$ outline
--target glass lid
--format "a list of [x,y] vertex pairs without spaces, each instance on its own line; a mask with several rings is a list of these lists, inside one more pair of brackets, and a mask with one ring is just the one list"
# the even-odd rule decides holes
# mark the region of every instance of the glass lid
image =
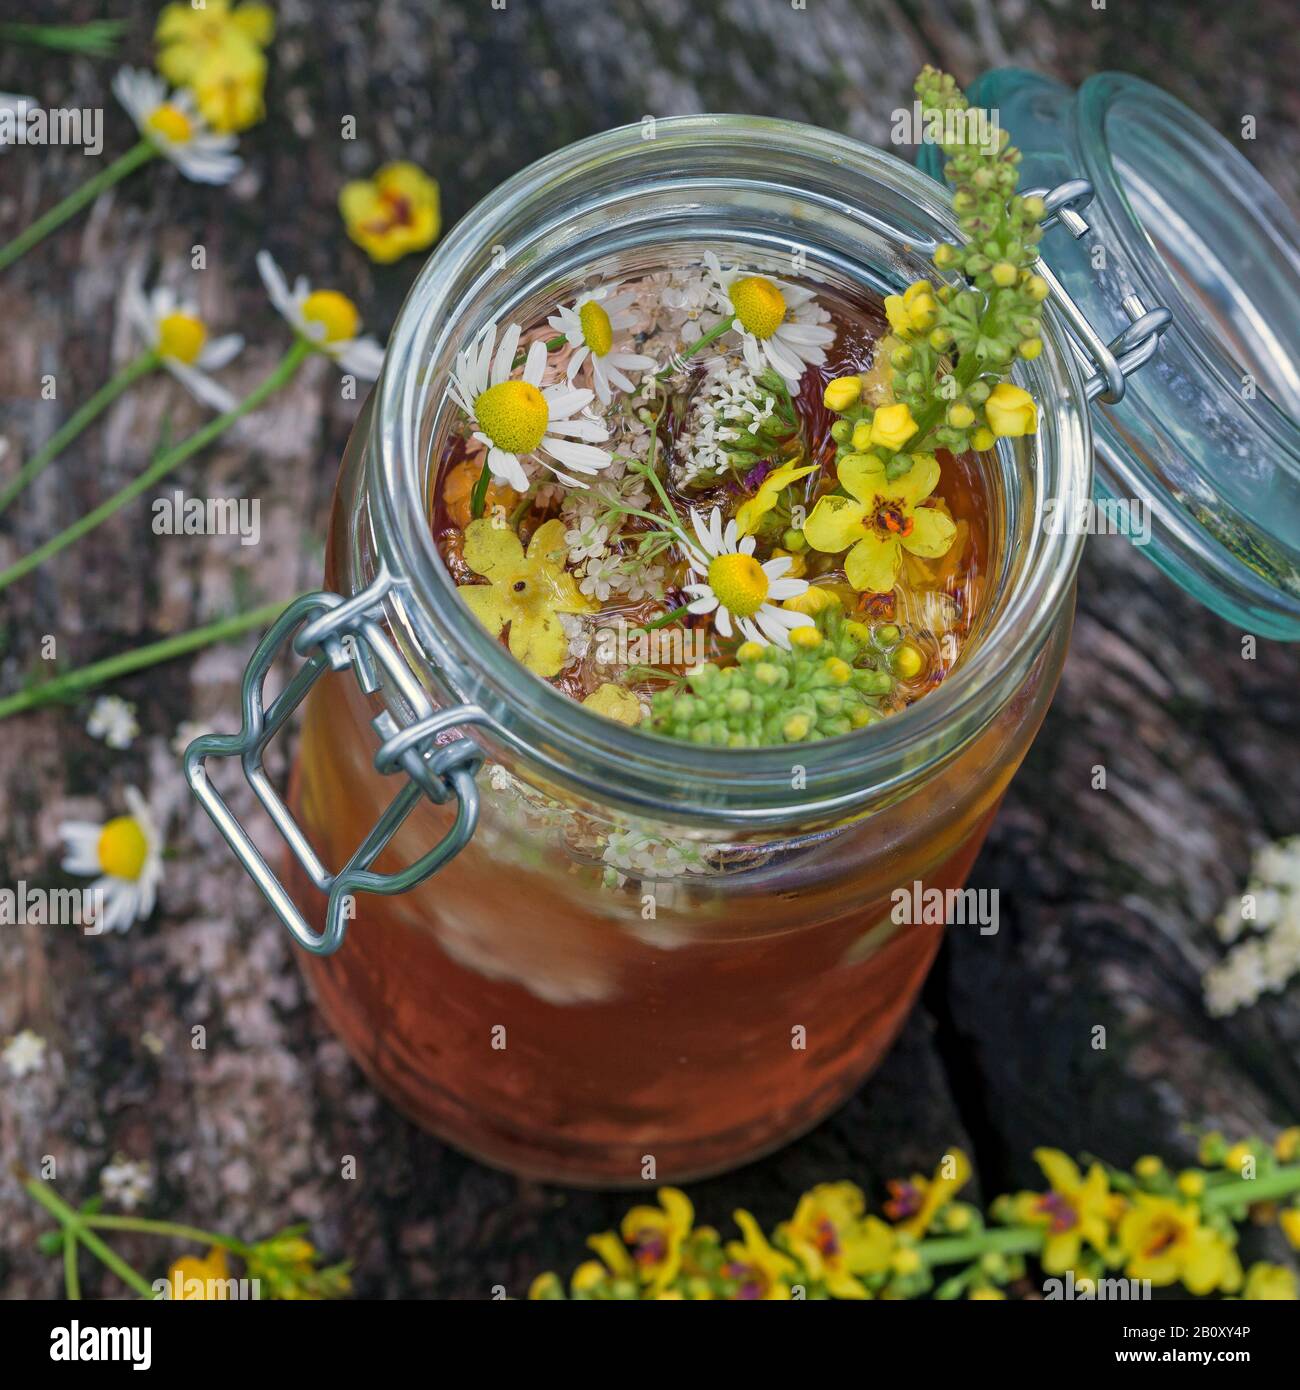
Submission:
[[[1217,613],[1260,635],[1300,641],[1300,226],[1271,187],[1224,137],[1165,91],[1126,74],[1099,73],[1077,90],[1025,70],[1001,69],[985,74],[968,91],[971,101],[992,111],[1023,153],[1021,188],[1046,191],[1076,178],[1090,182],[1094,198],[1044,234],[1042,257],[1104,341],[1111,342],[1129,326],[1122,305],[1136,295],[1148,310],[1164,305],[1173,320],[1147,364],[1128,377],[1121,401],[1094,405],[1097,495],[1081,526],[1123,532],[1177,582]],[[929,143],[919,153],[925,172],[941,178],[942,155]],[[1247,117],[1242,137],[1255,135]]]

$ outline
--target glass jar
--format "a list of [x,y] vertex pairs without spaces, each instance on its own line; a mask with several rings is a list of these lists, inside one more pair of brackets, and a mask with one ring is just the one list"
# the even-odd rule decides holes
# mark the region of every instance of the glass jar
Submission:
[[[556,153],[497,189],[449,235],[412,290],[391,338],[383,380],[359,418],[343,464],[329,535],[326,586],[346,597],[380,582],[381,602],[366,605],[412,674],[381,684],[346,643],[288,694],[293,704],[310,688],[288,811],[267,800],[294,846],[284,887],[266,891],[281,913],[317,921],[328,882],[339,929],[328,941],[300,931],[310,983],[327,1019],[379,1089],[418,1122],[480,1159],[538,1178],[610,1185],[696,1177],[754,1158],[811,1126],[860,1084],[899,1030],[936,951],[952,899],[935,911],[933,893],[960,889],[1005,789],[1044,715],[1065,658],[1081,536],[1042,524],[1049,502],[1081,503],[1091,486],[1090,432],[1081,367],[1050,315],[1042,354],[1021,376],[1043,408],[1037,437],[1003,443],[990,481],[993,552],[983,612],[956,668],[923,700],[863,733],[803,746],[733,752],[677,743],[596,716],[522,669],[463,606],[433,544],[430,488],[452,414],[444,389],[455,351],[487,321],[530,321],[583,275],[655,268],[711,247],[727,261],[798,267],[808,279],[885,294],[929,273],[932,247],[956,232],[945,191],[899,159],[824,131],[764,119],[699,117],[610,132]],[[474,786],[464,764],[448,801],[414,795],[397,830],[383,820],[394,791],[395,732],[416,720],[427,709],[471,709],[472,743],[443,728],[427,756],[464,746],[490,761]],[[459,844],[478,800],[477,829],[438,873],[410,887],[399,872],[453,832]],[[190,751],[203,790],[201,754],[236,751],[218,738]],[[240,747],[261,796],[266,784],[248,740]],[[377,823],[379,855],[353,853]],[[254,664],[264,673],[279,639],[273,632]],[[291,613],[303,652],[316,640]],[[371,724],[387,744],[381,774]],[[341,881],[390,895],[341,893]],[[997,928],[973,911],[967,931]],[[371,877],[334,874],[351,860]]]

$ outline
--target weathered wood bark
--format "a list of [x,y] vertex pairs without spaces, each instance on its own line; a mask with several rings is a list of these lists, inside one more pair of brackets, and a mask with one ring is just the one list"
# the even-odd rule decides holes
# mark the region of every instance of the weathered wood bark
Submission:
[[[1114,6],[901,0],[715,0],[434,4],[411,0],[315,5],[283,0],[266,122],[241,141],[249,166],[230,191],[197,188],[161,166],[132,178],[5,275],[0,383],[12,469],[128,356],[119,292],[127,274],[183,271],[195,244],[207,247],[202,310],[250,338],[234,384],[251,388],[287,341],[255,280],[253,254],[267,245],[288,269],[349,290],[381,332],[390,324],[417,265],[374,268],[344,239],[333,203],[342,178],[409,156],[442,178],[448,222],[527,161],[574,138],[646,115],[722,109],[801,118],[879,142],[918,65],[937,60],[967,80],[994,63],[1020,62],[1076,82],[1100,67],[1126,68],[1161,81],[1231,136],[1254,113],[1260,137],[1243,148],[1294,206],[1299,189],[1295,82],[1283,58],[1294,12],[1286,3]],[[1187,1157],[1186,1123],[1261,1130],[1300,1117],[1300,1032],[1293,991],[1221,1024],[1205,1018],[1197,977],[1219,955],[1209,921],[1244,876],[1252,844],[1300,827],[1300,709],[1295,651],[1263,643],[1256,661],[1242,660],[1239,633],[1186,598],[1120,539],[1096,539],[1083,566],[1073,650],[1056,704],[975,869],[974,886],[1000,889],[1003,927],[995,937],[955,931],[904,1036],[882,1070],[834,1120],[768,1161],[692,1190],[703,1217],[723,1224],[741,1203],[774,1222],[812,1182],[855,1175],[877,1191],[885,1176],[928,1166],[948,1143],[969,1145],[985,1192],[1030,1180],[1029,1148],[1042,1142],[1128,1161],[1144,1150]],[[0,930],[0,1037],[29,1026],[50,1040],[50,1065],[23,1082],[0,1077],[0,1285],[10,1297],[57,1292],[60,1271],[33,1248],[42,1221],[17,1192],[8,1168],[55,1154],[65,1195],[84,1198],[114,1151],[153,1163],[158,1181],[150,1212],[255,1236],[304,1218],[322,1249],[352,1257],[365,1295],[483,1297],[497,1283],[519,1296],[533,1273],[580,1259],[584,1234],[613,1224],[627,1199],[542,1189],[481,1168],[411,1128],[373,1095],[305,1002],[288,944],[183,788],[168,742],[182,718],[232,724],[245,649],[228,647],[120,683],[146,730],[129,754],[113,754],[84,734],[84,705],[0,724],[0,883],[56,881],[58,822],[99,812],[127,783],[149,784],[175,807],[163,909],[155,920],[111,941],[33,927]],[[334,468],[355,409],[316,361],[274,403],[178,474],[178,485],[262,498],[263,544],[248,552],[232,537],[195,546],[153,536],[140,504],[0,599],[0,688],[12,690],[38,662],[41,635],[55,635],[62,663],[77,665],[255,599],[268,600],[314,584]],[[0,560],[6,562],[101,500],[138,470],[162,433],[187,434],[201,416],[175,383],[161,376],[126,396],[3,520]],[[0,53],[0,87],[56,105],[104,105],[110,153],[131,136],[107,89],[113,65],[10,48]],[[27,150],[0,156],[0,234],[5,240],[98,167],[75,150]],[[154,6],[140,4],[127,58],[146,64]],[[82,2],[38,5],[36,19],[84,19],[100,7]],[[156,1247],[123,1240],[123,1250],[158,1269]],[[357,1180],[339,1180],[343,1154],[358,1156]],[[338,139],[342,116],[356,116],[358,140]],[[1094,764],[1108,768],[1107,790],[1090,789]],[[45,373],[56,377],[57,400],[39,399]],[[190,1048],[193,1026],[207,1028],[207,1050]],[[90,1294],[121,1291],[92,1272]]]

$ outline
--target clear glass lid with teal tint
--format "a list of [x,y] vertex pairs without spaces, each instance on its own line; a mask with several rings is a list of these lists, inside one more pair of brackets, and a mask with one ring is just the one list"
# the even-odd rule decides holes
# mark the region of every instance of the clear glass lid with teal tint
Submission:
[[[1097,492],[1102,520],[1124,515],[1124,503],[1151,521],[1147,552],[1160,568],[1213,610],[1255,634],[1300,641],[1300,227],[1281,199],[1239,151],[1201,118],[1160,88],[1123,74],[1100,73],[1076,89],[1022,69],[1001,69],[985,74],[968,91],[972,103],[990,110],[1023,153],[1021,189],[1047,191],[1076,182],[1073,201],[1062,191],[1063,214],[1043,237],[1042,258],[1104,344],[1122,338],[1139,305],[1168,308],[1173,321],[1144,365],[1093,408]],[[942,152],[927,143],[918,160],[927,173],[942,178]],[[1267,136],[1247,124],[1242,135]]]

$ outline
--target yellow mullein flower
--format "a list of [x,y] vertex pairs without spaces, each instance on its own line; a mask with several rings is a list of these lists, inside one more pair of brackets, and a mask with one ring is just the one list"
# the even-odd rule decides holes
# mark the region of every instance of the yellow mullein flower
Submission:
[[934,1218],[969,1180],[971,1173],[970,1161],[962,1150],[953,1150],[938,1166],[933,1177],[928,1179],[921,1175],[913,1175],[910,1180],[888,1182],[891,1198],[885,1208],[886,1214],[897,1222],[896,1231],[918,1239],[925,1234]]
[[1279,1225],[1291,1246],[1300,1251],[1300,1207],[1291,1207],[1284,1210],[1279,1217]]
[[923,280],[913,283],[901,296],[893,295],[885,297],[884,306],[889,323],[894,332],[903,335],[911,333],[924,333],[934,326],[938,313],[938,306],[931,283]]
[[795,1262],[771,1246],[752,1214],[742,1209],[732,1214],[744,1238],[742,1242],[729,1241],[725,1248],[728,1259],[723,1272],[740,1285],[736,1299],[774,1301],[789,1300],[791,1295],[790,1283],[798,1268]]
[[796,458],[782,465],[768,474],[755,494],[740,505],[735,514],[739,535],[744,536],[756,533],[762,520],[775,506],[782,491],[796,481],[816,471],[817,465],[800,466],[800,460]]
[[1295,1301],[1300,1298],[1296,1274],[1289,1267],[1263,1262],[1258,1262],[1249,1268],[1241,1298],[1250,1301]]
[[1120,1222],[1118,1234],[1121,1247],[1128,1258],[1125,1271],[1129,1278],[1149,1279],[1154,1286],[1166,1286],[1180,1281],[1194,1294],[1203,1295],[1215,1290],[1232,1291],[1241,1285],[1241,1268],[1232,1248],[1220,1233],[1201,1224],[1198,1208],[1166,1197],[1139,1192]]
[[805,523],[803,533],[810,546],[822,552],[835,554],[848,550],[845,562],[847,578],[856,590],[880,593],[893,589],[904,549],[923,558],[937,558],[948,552],[957,531],[953,521],[939,509],[919,505],[932,494],[940,479],[940,466],[932,455],[916,454],[909,470],[896,479],[887,478],[884,464],[872,455],[848,454],[839,462],[838,478],[850,497],[831,494],[822,497]]
[[1293,1162],[1300,1157],[1300,1126],[1292,1126],[1280,1133],[1274,1143],[1274,1154],[1280,1162],[1287,1163]]
[[568,639],[558,614],[590,611],[594,605],[580,593],[572,575],[565,570],[565,524],[557,518],[547,522],[533,535],[526,554],[517,534],[482,517],[465,528],[463,556],[468,567],[489,581],[487,585],[459,585],[460,596],[489,631],[496,637],[509,625],[509,651],[532,671],[546,678],[557,675],[567,661]]
[[427,248],[437,239],[441,228],[439,185],[413,163],[400,161],[382,166],[371,179],[351,181],[340,191],[338,203],[349,236],[376,263],[392,263],[410,252]]
[[555,1301],[564,1299],[563,1287],[557,1275],[552,1272],[546,1272],[537,1276],[530,1285],[528,1295],[529,1301]]
[[993,388],[985,404],[985,415],[990,429],[995,436],[1002,437],[1022,436],[1033,433],[1037,427],[1037,413],[1036,406],[1031,396],[1021,388],[1009,382],[1001,382]]
[[1016,1198],[1016,1209],[1020,1220],[1029,1225],[1045,1225],[1047,1229],[1042,1258],[1043,1267],[1048,1274],[1060,1274],[1077,1266],[1085,1242],[1099,1253],[1104,1252],[1108,1241],[1111,1221],[1118,1212],[1104,1168],[1099,1164],[1092,1164],[1085,1178],[1071,1158],[1059,1150],[1039,1147],[1033,1155],[1051,1185],[1048,1193],[1023,1192]]
[[882,1273],[889,1269],[897,1244],[897,1234],[884,1222],[873,1216],[864,1217],[865,1200],[860,1189],[850,1182],[820,1184],[802,1197],[791,1220],[778,1228],[777,1237],[803,1265],[814,1280],[823,1283],[832,1296],[842,1299],[866,1299],[872,1295],[858,1276]]
[[858,402],[862,395],[863,381],[859,374],[834,379],[827,384],[824,390],[823,401],[827,409],[837,413],[843,412]]
[[166,5],[160,14],[154,37],[159,47],[157,68],[171,83],[190,89],[205,120],[217,131],[241,131],[263,118],[266,60],[263,51],[274,35],[274,16],[268,7],[258,4],[243,4],[232,8],[226,0],[207,0],[201,8],[184,2]]
[[222,1300],[228,1296],[229,1290],[225,1282],[230,1278],[226,1251],[220,1247],[213,1247],[205,1257],[185,1256],[172,1263],[167,1274],[168,1298],[181,1301]]
[[901,449],[916,432],[917,425],[906,402],[878,407],[871,422],[868,437],[869,444],[882,446],[895,451]]
[[584,706],[607,718],[629,726],[636,726],[642,718],[642,706],[634,693],[626,688],[611,682],[604,682],[581,702]]
[[637,1272],[650,1293],[657,1294],[667,1289],[680,1272],[683,1244],[692,1229],[694,1214],[691,1202],[680,1190],[666,1186],[659,1193],[660,1207],[637,1206],[625,1215],[620,1228],[623,1239],[631,1251]]

